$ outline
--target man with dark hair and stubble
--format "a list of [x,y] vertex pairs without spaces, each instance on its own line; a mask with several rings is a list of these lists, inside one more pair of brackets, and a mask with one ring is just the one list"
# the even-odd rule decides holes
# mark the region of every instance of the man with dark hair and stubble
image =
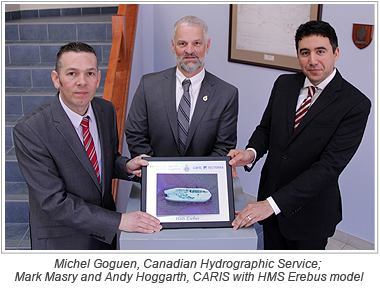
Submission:
[[329,236],[333,236],[336,226],[342,220],[342,209],[338,178],[353,156],[361,143],[371,106],[370,101],[365,95],[344,79],[335,67],[340,52],[335,31],[328,23],[321,21],[310,21],[300,26],[296,32],[295,41],[298,60],[302,73],[282,75],[276,80],[266,109],[259,124],[251,137],[245,150],[232,150],[228,155],[232,157],[230,163],[233,168],[233,175],[237,177],[236,166],[244,166],[249,172],[257,161],[267,153],[266,161],[262,169],[258,194],[258,201],[249,204],[239,212],[233,223],[234,229],[250,226],[257,221],[263,223],[264,250],[324,250]]
[[149,164],[139,156],[131,160],[120,155],[118,151],[118,137],[115,110],[112,103],[102,99],[94,97],[101,78],[98,62],[94,49],[85,43],[75,42],[62,46],[57,55],[56,66],[51,75],[55,88],[60,91],[49,101],[33,110],[21,119],[14,129],[14,138],[16,154],[22,174],[28,186],[29,194],[30,229],[32,250],[99,250],[116,249],[116,235],[119,230],[131,232],[153,233],[162,229],[159,220],[145,212],[117,213],[112,193],[112,179],[117,178],[129,180],[134,176],[141,176],[141,166]]

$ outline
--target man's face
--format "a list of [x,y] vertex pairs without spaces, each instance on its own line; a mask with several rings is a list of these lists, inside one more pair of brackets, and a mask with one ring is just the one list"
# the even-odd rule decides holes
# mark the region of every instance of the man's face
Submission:
[[210,43],[210,39],[206,42],[203,35],[203,31],[202,27],[191,26],[183,25],[179,25],[177,28],[175,38],[171,42],[172,50],[176,57],[177,65],[181,71],[185,76],[189,78],[197,74],[203,69],[204,65],[205,57],[209,50]]
[[100,72],[97,68],[97,61],[96,57],[93,53],[85,52],[66,52],[61,55],[61,67],[59,74],[54,70],[51,75],[55,88],[60,90],[60,95],[64,103],[73,111],[80,115],[84,115],[87,111],[89,103],[95,96],[96,90],[99,86],[101,76]]
[[330,43],[329,38],[317,35],[311,35],[303,38],[299,41],[297,54],[298,62],[303,72],[313,85],[317,85],[327,78],[333,71],[335,63],[339,58],[339,48],[336,48],[334,53]]

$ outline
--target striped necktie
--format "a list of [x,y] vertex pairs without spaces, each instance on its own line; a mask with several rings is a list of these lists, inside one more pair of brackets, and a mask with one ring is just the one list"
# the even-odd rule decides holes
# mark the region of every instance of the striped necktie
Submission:
[[82,119],[81,125],[83,129],[83,140],[85,149],[93,166],[94,169],[99,182],[100,184],[100,179],[99,166],[93,140],[89,130],[89,116],[87,116]]
[[295,131],[302,119],[309,109],[312,101],[312,98],[315,92],[316,88],[317,87],[311,86],[309,86],[308,89],[308,94],[307,98],[305,98],[301,105],[296,112],[295,122],[294,127],[294,131]]
[[190,110],[191,102],[189,92],[189,87],[191,83],[190,79],[185,79],[182,84],[183,86],[183,95],[180,101],[178,108],[178,129],[179,127],[178,134],[179,132],[180,155],[183,156],[185,155],[186,147],[186,142],[188,134],[189,125],[190,117]]

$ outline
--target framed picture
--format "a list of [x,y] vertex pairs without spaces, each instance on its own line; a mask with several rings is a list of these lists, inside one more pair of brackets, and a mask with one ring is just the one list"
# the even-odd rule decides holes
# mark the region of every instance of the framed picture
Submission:
[[142,187],[141,210],[150,214],[158,218],[161,222],[162,228],[198,228],[221,227],[232,227],[231,224],[235,216],[234,209],[233,187],[231,166],[228,163],[231,157],[145,157],[149,162],[148,166],[142,168]]
[[300,71],[298,63],[294,39],[296,31],[300,24],[313,20],[321,20],[322,4],[300,4],[230,4],[229,53],[228,60],[231,62],[253,65],[290,71]]

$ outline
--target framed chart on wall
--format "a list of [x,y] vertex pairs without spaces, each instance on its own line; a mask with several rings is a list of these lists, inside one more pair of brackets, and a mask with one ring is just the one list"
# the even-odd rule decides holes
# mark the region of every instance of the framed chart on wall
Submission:
[[149,163],[148,167],[142,167],[142,187],[141,210],[150,214],[158,218],[161,222],[162,228],[198,228],[221,227],[230,227],[234,217],[234,204],[231,166],[228,163],[231,157],[144,157]]
[[230,11],[229,44],[229,52],[228,61],[290,71],[300,71],[297,58],[294,39],[295,33],[300,24],[313,20],[321,20],[322,4],[230,4]]

